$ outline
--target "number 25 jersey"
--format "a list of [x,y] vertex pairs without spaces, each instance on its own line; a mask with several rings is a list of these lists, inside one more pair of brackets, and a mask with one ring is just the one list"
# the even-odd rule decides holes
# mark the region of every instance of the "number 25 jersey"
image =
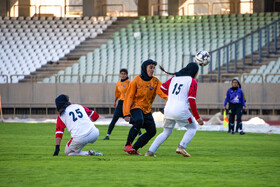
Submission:
[[62,136],[64,132],[64,128],[67,128],[71,135],[71,137],[78,137],[87,135],[92,129],[94,125],[94,123],[90,120],[96,121],[99,117],[98,113],[95,112],[85,107],[78,104],[71,104],[66,108],[64,113],[60,116],[59,115],[57,119],[56,132],[56,137],[58,137],[62,138]]
[[165,106],[164,111],[164,116],[166,119],[181,120],[188,120],[192,115],[189,109],[189,103],[188,99],[190,98],[192,99],[196,99],[197,83],[192,77],[188,76],[180,76],[178,77],[174,76],[163,84],[162,83],[161,89],[166,90],[167,93],[168,91],[168,100]]

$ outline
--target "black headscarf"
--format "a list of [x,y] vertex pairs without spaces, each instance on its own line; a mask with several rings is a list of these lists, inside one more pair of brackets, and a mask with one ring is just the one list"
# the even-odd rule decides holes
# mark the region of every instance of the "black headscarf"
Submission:
[[[241,89],[241,85],[239,81],[238,80],[234,78],[233,80],[232,78],[232,84],[233,82],[233,81],[237,81],[237,83],[240,89]],[[233,87],[233,85],[231,89],[233,90],[237,90],[239,88],[237,87]]]
[[58,96],[55,100],[57,111],[58,111],[60,115],[62,115],[66,108],[70,105],[72,104],[69,102],[69,96],[62,94]]
[[147,66],[151,64],[154,64],[156,67],[157,63],[157,62],[150,59],[149,59],[145,61],[144,61],[141,66],[141,78],[145,81],[149,81],[154,77],[149,77],[147,73]]
[[199,66],[196,64],[198,63],[192,62],[190,63],[185,67],[180,70],[180,71],[175,73],[175,76],[191,76],[193,79],[197,73],[199,69]]

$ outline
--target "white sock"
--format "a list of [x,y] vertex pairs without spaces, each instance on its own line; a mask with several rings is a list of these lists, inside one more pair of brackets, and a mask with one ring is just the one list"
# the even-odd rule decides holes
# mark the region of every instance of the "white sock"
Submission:
[[110,135],[111,134],[107,134],[108,138]]
[[67,155],[69,156],[88,156],[89,155],[88,151],[81,151],[77,153],[76,152],[72,152]]
[[169,137],[173,130],[173,129],[168,128],[164,128],[162,133],[158,135],[152,144],[149,149],[149,151],[155,153],[161,144]]
[[196,133],[197,127],[196,129],[196,124],[194,123],[190,124],[189,124],[185,127],[187,127],[187,130],[182,139],[180,143],[181,146],[185,148],[186,148]]

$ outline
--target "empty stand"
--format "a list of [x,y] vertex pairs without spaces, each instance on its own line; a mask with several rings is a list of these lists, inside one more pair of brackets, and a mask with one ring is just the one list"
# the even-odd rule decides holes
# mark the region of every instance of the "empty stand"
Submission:
[[[265,14],[225,15],[195,16],[170,16],[166,17],[150,16],[146,17],[142,16],[137,20],[123,28],[119,32],[115,33],[113,39],[104,44],[99,48],[89,53],[84,57],[86,62],[86,66],[93,69],[86,71],[94,74],[110,75],[119,73],[120,68],[127,68],[131,75],[140,73],[141,62],[150,58],[155,60],[165,67],[168,71],[173,72],[177,71],[183,66],[187,64],[194,54],[200,50],[204,50],[211,51],[244,36],[261,27],[279,18],[279,13],[263,15]],[[96,77],[87,77],[85,82],[101,82],[103,79]],[[232,46],[229,50],[231,61],[235,56],[234,51],[234,47],[238,48],[240,46]],[[116,82],[119,78],[116,76],[108,76],[107,82]],[[163,82],[169,77],[167,76],[161,76],[159,77]],[[258,49],[257,41],[259,39],[255,36],[256,47],[254,51]],[[81,76],[86,73],[78,70],[77,74]],[[154,74],[163,74],[158,68]],[[237,55],[238,60],[242,58],[240,51]],[[212,63],[212,69],[217,68],[217,64]],[[246,50],[246,55],[251,54],[251,50]],[[76,65],[72,65],[72,70],[76,69]],[[208,72],[208,68],[204,68],[204,73]],[[217,59],[214,55],[213,62]],[[81,65],[81,58],[79,63]]]
[[[20,17],[16,18],[12,17],[3,17],[0,20],[0,55],[0,63],[1,61],[0,73],[6,75],[20,74],[29,75],[48,63],[49,62],[55,63],[68,54],[88,38],[95,38],[98,34],[102,34],[116,19],[111,17],[94,17],[72,18],[58,18],[50,17],[46,19],[45,17]],[[24,77],[22,76],[16,77],[15,75],[13,83],[16,83]]]

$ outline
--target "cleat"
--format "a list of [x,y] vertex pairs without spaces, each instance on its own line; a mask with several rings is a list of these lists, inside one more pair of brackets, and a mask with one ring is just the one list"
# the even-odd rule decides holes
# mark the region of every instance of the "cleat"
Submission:
[[233,136],[235,134],[233,130],[232,132]]
[[126,152],[129,154],[132,155],[141,155],[141,153],[133,148],[132,148]]
[[103,140],[109,140],[109,136],[105,136],[107,137],[103,138]]
[[145,154],[145,156],[152,157],[156,157],[156,156],[153,152],[149,151],[148,150]]
[[181,154],[185,157],[190,157],[192,156],[188,153],[187,152],[185,149],[180,146],[178,146],[176,150],[177,155],[178,154]]
[[128,145],[124,147],[124,151],[127,152],[131,149],[131,145]]
[[242,131],[241,130],[240,135],[244,135],[246,133]]
[[89,155],[92,156],[103,156],[103,154],[99,152],[96,152],[92,150],[89,150]]

